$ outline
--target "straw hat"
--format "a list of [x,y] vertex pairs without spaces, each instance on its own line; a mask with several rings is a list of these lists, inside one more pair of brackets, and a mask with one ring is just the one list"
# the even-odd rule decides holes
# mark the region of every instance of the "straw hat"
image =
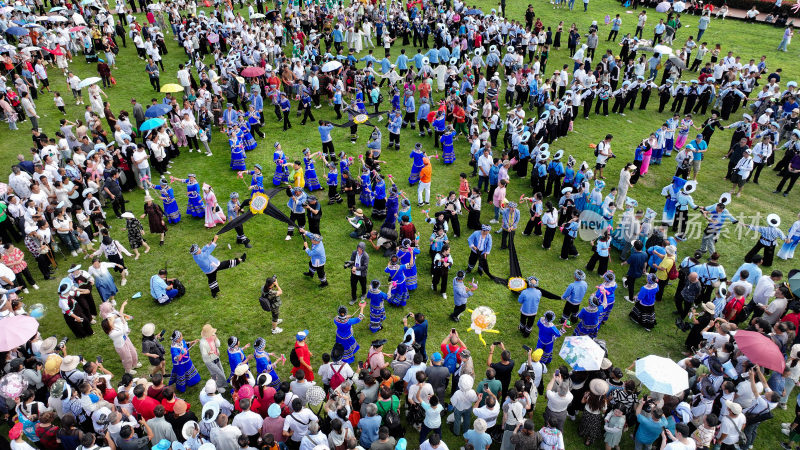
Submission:
[[714,302],[707,302],[702,304],[703,309],[706,313],[713,314],[715,313],[715,307],[713,303]]
[[612,366],[612,362],[607,358],[603,358],[600,366],[601,370],[605,370],[611,367]]
[[154,333],[155,329],[155,325],[152,323],[146,323],[142,328],[141,332],[143,336],[148,337],[152,336]]
[[203,327],[201,331],[201,337],[204,338],[208,338],[214,335],[217,331],[217,329],[213,328],[210,324],[206,323]]
[[60,366],[60,370],[65,372],[70,371],[76,369],[80,361],[80,357],[72,355],[67,355],[69,356],[64,357]]
[[589,388],[593,395],[604,395],[608,392],[609,388],[609,384],[604,380],[597,378],[599,379],[593,379],[590,383]]
[[53,352],[58,342],[56,338],[52,336],[43,340],[40,347],[40,354],[49,354]]
[[247,364],[245,363],[241,363],[235,367],[234,374],[237,376],[241,376],[248,372],[249,368]]
[[58,373],[60,369],[63,360],[61,356],[57,354],[53,353],[48,356],[45,362],[44,367],[44,371],[46,375],[52,376]]

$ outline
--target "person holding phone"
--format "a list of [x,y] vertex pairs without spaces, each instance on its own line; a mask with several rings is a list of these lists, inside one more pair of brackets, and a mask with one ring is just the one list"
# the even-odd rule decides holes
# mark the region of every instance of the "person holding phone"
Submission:
[[[514,360],[512,359],[509,351],[505,349],[504,344],[500,341],[496,341],[491,345],[488,357],[487,365],[491,368],[495,370],[497,380],[501,381],[502,391],[502,399],[507,395],[514,366]],[[499,346],[502,349],[500,362],[493,363],[493,355],[495,348]]]
[[158,335],[154,335],[155,327],[154,323],[146,323],[142,328],[142,344],[141,349],[143,356],[147,356],[150,364],[149,374],[160,373],[165,375],[165,350],[161,342],[166,330],[162,330]]

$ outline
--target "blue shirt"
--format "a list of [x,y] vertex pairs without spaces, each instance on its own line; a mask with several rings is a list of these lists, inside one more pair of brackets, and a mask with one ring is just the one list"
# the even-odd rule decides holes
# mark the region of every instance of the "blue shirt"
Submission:
[[533,287],[529,287],[521,292],[518,301],[521,305],[520,310],[521,314],[529,316],[537,314],[539,305],[541,298],[541,291]]
[[744,270],[748,271],[749,275],[746,281],[750,283],[752,286],[756,286],[758,282],[762,275],[762,270],[758,265],[751,263],[744,263],[739,267],[734,275],[731,280],[731,282],[735,282],[741,280],[741,272]]
[[[429,321],[425,320],[421,323],[415,323],[411,328],[414,332],[415,341],[424,349],[427,340],[428,334],[428,322]],[[408,327],[404,327],[404,332],[410,328]]]
[[596,243],[596,250],[599,256],[604,257],[609,257],[610,240],[603,241],[601,240],[597,240]]
[[706,142],[702,139],[699,143],[695,140],[690,140],[685,146],[693,151],[693,161],[701,161],[703,158],[703,153],[696,151],[697,150],[707,150],[708,146]]
[[584,281],[577,281],[577,280],[568,285],[564,293],[561,298],[574,305],[580,305],[587,291],[588,287],[587,283]]
[[627,276],[630,278],[637,278],[642,277],[645,263],[648,259],[647,254],[641,251],[633,251],[629,256],[627,260],[627,264],[629,265]]
[[378,440],[378,433],[382,419],[380,415],[370,417],[368,416],[360,419],[358,423],[358,428],[361,430],[360,445],[365,448],[369,448],[374,441]]
[[461,306],[466,304],[468,298],[475,293],[472,291],[467,291],[463,281],[458,281],[455,277],[452,282],[454,301],[454,306]]
[[399,70],[404,70],[408,69],[408,61],[409,61],[408,57],[404,54],[400,54],[397,59],[396,61],[396,65]]
[[435,48],[431,48],[426,54],[425,56],[427,56],[431,65],[440,63],[439,62],[439,51]]
[[639,427],[636,433],[635,437],[638,442],[648,445],[651,445],[660,435],[663,428],[667,426],[667,422],[663,417],[657,422],[654,421],[649,417],[642,414],[637,415],[637,420],[639,424]]
[[322,143],[331,142],[332,140],[331,135],[331,131],[334,127],[331,125],[319,125],[318,129]]
[[219,265],[219,260],[212,255],[212,253],[216,247],[216,243],[210,243],[201,248],[201,253],[193,254],[193,258],[196,263],[205,274],[213,273]]
[[[311,244],[305,251],[310,258],[311,264],[314,267],[319,267],[324,265],[326,261],[326,256],[324,246],[322,242],[317,243],[319,244]],[[312,233],[306,231],[306,236],[308,237],[312,236]]]
[[477,450],[483,450],[492,444],[492,440],[488,433],[479,433],[472,429],[470,429],[464,433],[463,437]]
[[154,299],[158,299],[166,295],[167,285],[165,281],[160,276],[156,274],[151,277],[150,282],[151,295]]
[[478,249],[477,253],[482,254],[489,254],[491,250],[492,244],[492,238],[491,234],[487,234],[484,238],[479,230],[472,233],[468,239],[468,244],[470,248],[475,247]]

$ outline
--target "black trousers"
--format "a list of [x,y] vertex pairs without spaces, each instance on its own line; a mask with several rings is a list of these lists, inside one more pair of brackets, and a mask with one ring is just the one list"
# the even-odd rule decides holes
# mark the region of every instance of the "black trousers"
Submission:
[[51,263],[46,253],[43,253],[35,257],[38,267],[40,271],[43,275],[46,280],[51,279],[50,274],[51,276]]
[[462,305],[455,305],[453,311],[449,317],[453,320],[454,320],[458,319],[461,314],[466,310],[467,304],[465,303]]
[[577,314],[580,308],[580,304],[573,304],[566,301],[564,307],[562,311],[562,317],[561,319],[563,323],[568,320],[572,323],[575,323]]
[[[290,213],[290,219],[299,227],[304,227],[306,223],[306,218],[305,214],[301,213],[296,213],[292,212],[294,213]],[[287,235],[293,236],[295,228],[290,225],[287,230]]]
[[282,109],[283,128],[283,132],[291,128],[291,124],[289,119],[290,113],[290,111],[283,111]]
[[327,155],[335,155],[335,151],[332,139],[331,141],[326,142],[322,143],[322,151]]
[[225,270],[229,268],[234,267],[239,264],[239,259],[232,259],[230,260],[222,261],[218,267],[212,272],[206,274],[208,280],[208,284],[211,291],[212,297],[216,298],[220,290],[217,280],[217,272],[221,270]]
[[564,235],[564,239],[562,244],[561,255],[560,255],[562,259],[566,259],[570,256],[577,256],[578,252],[574,244],[574,238],[568,235]]
[[432,286],[434,291],[436,291],[439,285],[439,292],[443,294],[446,293],[448,283],[449,273],[449,267],[441,267],[439,268],[434,268],[432,272]]
[[0,223],[0,237],[4,243],[10,243],[13,241],[18,241],[21,237],[13,225],[12,220],[9,215],[7,218]]
[[784,194],[788,194],[792,189],[797,180],[800,176],[800,172],[796,173],[789,173],[784,175],[779,184],[776,188],[776,191],[780,191],[783,187],[787,180],[790,180],[788,185]]
[[491,274],[489,270],[487,258],[473,251],[471,251],[468,261],[468,270],[472,270],[477,262],[479,269],[479,274],[481,270],[491,277]]
[[542,230],[541,228],[542,222],[540,217],[531,217],[527,223],[522,235],[530,235],[532,231],[534,234],[538,236],[542,235]]
[[357,297],[357,288],[359,283],[361,288],[361,295],[362,297],[366,295],[366,275],[359,276],[351,273],[350,277],[351,299],[356,301]]
[[609,256],[600,256],[597,252],[593,252],[591,257],[586,266],[587,271],[593,271],[596,263],[598,266],[598,275],[603,276],[607,270],[608,266]]
[[448,218],[452,232],[454,237],[460,237],[461,233],[460,222],[457,214],[450,214]]
[[766,246],[759,240],[747,254],[745,255],[744,260],[746,262],[751,262],[754,256],[762,249],[764,249],[764,256],[762,262],[762,266],[766,267],[770,267],[772,264],[774,259],[775,245]]
[[309,262],[309,273],[310,271],[312,278],[315,273],[318,276],[320,281],[324,283],[327,282],[326,278],[325,269],[325,265],[313,267],[311,262]]
[[160,79],[151,77],[150,80],[150,82],[155,91],[160,91]]
[[545,230],[543,242],[542,244],[543,248],[548,249],[551,247],[552,241],[554,236],[557,229],[557,227],[552,227],[552,228],[548,226]]
[[535,324],[536,314],[530,315],[520,314],[520,318],[519,329],[521,333],[522,333],[524,337],[528,337],[532,330],[533,325]]
[[628,276],[626,282],[627,287],[628,291],[628,295],[630,300],[635,300],[636,296],[635,292],[635,288],[636,280],[641,277],[639,277],[635,278]]
[[112,207],[115,215],[119,218],[124,211],[125,213],[125,201],[121,193],[116,195],[112,201]]
[[510,236],[512,240],[515,234],[515,230],[509,231],[508,231],[504,229],[501,232],[501,249],[503,249],[507,248],[507,245],[509,237]]

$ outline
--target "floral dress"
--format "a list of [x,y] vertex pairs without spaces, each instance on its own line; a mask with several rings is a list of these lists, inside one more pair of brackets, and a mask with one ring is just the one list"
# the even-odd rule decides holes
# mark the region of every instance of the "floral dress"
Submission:
[[144,227],[138,219],[134,218],[135,219],[126,219],[126,227],[128,238],[131,248],[136,249],[140,248],[143,244],[144,241],[143,234]]

